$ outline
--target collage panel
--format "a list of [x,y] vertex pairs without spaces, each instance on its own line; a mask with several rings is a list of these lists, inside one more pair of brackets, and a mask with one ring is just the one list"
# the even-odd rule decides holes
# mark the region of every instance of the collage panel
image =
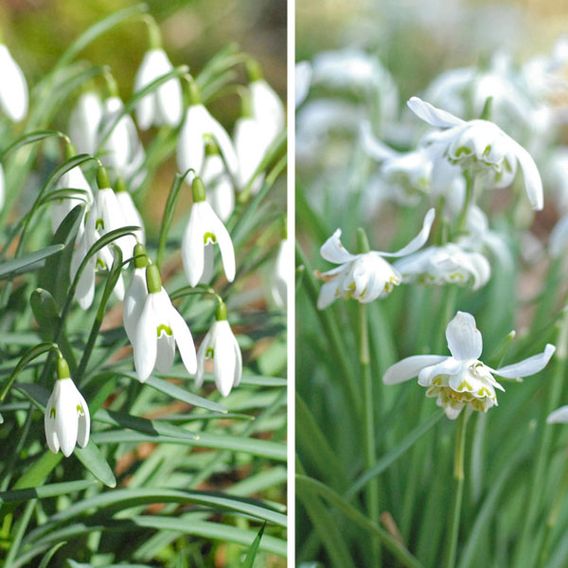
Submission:
[[0,3],[0,560],[1,568],[284,567],[287,562],[287,265],[290,255],[287,237],[287,8],[286,1],[226,0],[91,0],[7,0]]
[[568,9],[565,3],[552,1],[325,1],[309,0],[296,5],[295,135],[296,201],[296,564],[299,568],[344,567],[568,567],[567,443],[568,385],[567,378],[568,324],[566,276],[567,214]]

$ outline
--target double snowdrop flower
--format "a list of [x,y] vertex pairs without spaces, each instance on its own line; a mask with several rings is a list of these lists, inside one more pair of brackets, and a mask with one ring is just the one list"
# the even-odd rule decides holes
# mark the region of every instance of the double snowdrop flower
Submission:
[[63,358],[59,358],[57,367],[58,375],[54,388],[47,402],[44,418],[44,425],[47,444],[50,450],[56,454],[61,449],[64,456],[69,457],[77,445],[83,449],[88,443],[90,432],[90,417],[88,405],[71,378],[67,363]]
[[459,311],[447,326],[446,335],[450,356],[432,355],[419,355],[406,358],[396,363],[387,370],[382,381],[388,385],[397,384],[418,377],[418,384],[426,388],[426,395],[437,399],[437,405],[443,409],[447,417],[452,420],[457,418],[464,408],[484,412],[497,404],[496,389],[504,391],[500,383],[495,380],[493,374],[509,379],[514,379],[533,375],[545,368],[555,351],[555,347],[548,343],[543,352],[514,364],[497,369],[492,369],[479,360],[482,352],[482,335],[476,327],[475,319],[471,314]]
[[12,57],[6,45],[0,43],[0,77],[2,78],[0,82],[0,110],[10,119],[15,122],[20,122],[26,116],[28,109],[28,86],[24,74],[19,66]]
[[442,246],[434,246],[426,248],[396,262],[393,267],[401,274],[403,282],[417,282],[428,285],[434,285],[457,284],[463,286],[471,286],[474,291],[488,283],[491,273],[490,264],[481,253],[467,251],[458,244],[454,243],[449,243]]
[[166,373],[171,369],[175,356],[176,344],[183,363],[189,374],[194,375],[197,370],[197,361],[195,348],[191,333],[186,322],[173,305],[166,291],[162,286],[159,270],[156,265],[147,265],[146,270],[146,276],[147,294],[136,327],[133,344],[135,371],[140,382],[145,382],[156,368],[159,372]]
[[103,115],[103,103],[97,93],[88,91],[81,95],[71,113],[68,125],[69,135],[74,145],[77,149],[79,153],[95,154],[98,146],[98,131]]
[[498,187],[505,187],[512,182],[519,166],[522,172],[526,194],[533,209],[540,210],[543,206],[543,189],[540,175],[533,159],[525,149],[505,133],[494,123],[484,120],[465,121],[416,97],[412,97],[408,102],[408,106],[420,119],[442,130],[431,134],[424,139],[424,144],[432,153],[433,159],[445,159],[460,166],[464,171],[470,170],[474,173],[488,173],[494,177]]
[[235,254],[231,238],[227,230],[206,199],[205,187],[201,179],[197,176],[193,178],[192,186],[193,202],[188,223],[183,235],[181,251],[184,269],[190,285],[195,286],[200,282],[209,282],[213,275],[214,246],[218,244],[226,278],[230,283],[234,280],[236,271]]
[[[183,115],[181,86],[177,78],[171,78],[156,89],[142,98],[136,106],[136,115],[139,127],[144,131],[153,126],[160,126],[164,125],[175,126],[180,123]],[[155,47],[146,52],[135,79],[135,92],[139,91],[154,81],[172,71],[173,67],[163,48]]]
[[227,319],[227,310],[224,303],[220,302],[216,311],[216,319],[200,346],[197,356],[198,365],[196,379],[196,384],[199,388],[203,384],[206,360],[213,360],[213,372],[217,389],[224,397],[228,396],[233,388],[239,385],[242,375],[242,357],[240,348]]
[[318,309],[325,309],[338,298],[355,299],[361,303],[367,303],[388,295],[394,287],[400,284],[401,277],[398,271],[386,261],[384,257],[402,257],[412,254],[422,247],[428,239],[435,215],[435,211],[431,208],[425,216],[422,229],[416,237],[403,248],[393,253],[377,251],[373,251],[357,254],[353,254],[347,251],[340,241],[341,230],[337,229],[333,235],[324,243],[320,250],[321,256],[326,260],[340,266],[318,275],[324,282],[321,288],[318,300]]
[[238,170],[238,161],[229,135],[220,123],[214,118],[200,101],[200,97],[197,86],[193,81],[190,86],[190,104],[186,112],[184,123],[179,136],[177,150],[177,159],[179,170],[183,172],[193,169],[198,175],[202,175],[206,157],[206,146],[208,139],[213,138],[224,158],[231,176],[235,176]]

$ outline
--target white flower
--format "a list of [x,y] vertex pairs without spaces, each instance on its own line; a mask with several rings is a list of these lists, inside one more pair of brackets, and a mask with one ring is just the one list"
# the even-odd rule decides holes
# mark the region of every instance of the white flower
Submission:
[[278,250],[273,274],[271,280],[271,291],[272,297],[276,305],[280,308],[286,309],[287,305],[287,289],[289,269],[292,266],[291,261],[292,250],[289,240],[285,238],[281,240]]
[[309,92],[312,73],[312,65],[307,61],[297,62],[295,66],[295,106],[298,107],[306,99]]
[[19,66],[12,57],[8,49],[5,45],[0,43],[0,110],[12,120],[16,122],[23,120],[27,113],[28,109],[28,86],[24,74]]
[[103,113],[103,106],[100,98],[95,92],[85,92],[80,97],[71,113],[68,125],[69,134],[72,141],[79,153],[95,154],[98,146],[98,129],[102,119]]
[[136,206],[131,195],[124,186],[118,188],[118,190],[115,195],[124,220],[125,226],[136,226],[140,227],[140,230],[135,231],[135,239],[140,243],[145,244],[145,237],[144,224],[141,215]]
[[[141,130],[146,130],[153,125],[158,126],[165,125],[176,126],[182,120],[182,93],[178,78],[172,78],[164,83],[156,90],[142,98],[137,105],[136,110],[137,121]],[[135,92],[139,91],[157,79],[172,71],[173,67],[164,50],[160,48],[155,48],[146,52],[135,79]]]
[[485,412],[497,403],[495,388],[504,391],[503,387],[494,378],[492,373],[504,378],[513,379],[529,376],[540,372],[548,363],[555,351],[555,347],[548,343],[543,352],[514,364],[497,369],[490,368],[479,360],[482,352],[482,335],[476,327],[475,319],[471,314],[459,311],[446,328],[446,337],[451,356],[431,355],[420,355],[408,357],[391,366],[384,375],[383,382],[388,385],[400,383],[418,376],[418,384],[428,389],[425,395],[437,398],[437,405],[443,408],[448,418],[454,420],[466,406],[473,410]]
[[205,201],[206,195],[203,183],[199,177],[195,177],[192,184],[193,202],[188,223],[184,232],[182,242],[182,257],[185,273],[191,286],[195,286],[201,281],[209,281],[212,276],[211,272],[213,261],[214,246],[218,243],[226,278],[230,283],[234,280],[236,269],[234,247],[228,231],[213,210],[210,204]]
[[417,282],[430,285],[458,284],[464,286],[471,286],[473,290],[477,290],[488,282],[491,272],[490,264],[483,255],[477,252],[469,252],[454,242],[441,246],[434,246],[426,248],[396,262],[393,267],[401,274],[403,282]]
[[[107,270],[112,266],[113,258],[111,250],[107,246],[99,250],[97,254],[89,258],[79,280],[75,296],[81,307],[86,310],[91,306],[94,298],[96,274],[98,269]],[[96,221],[98,216],[95,203],[91,208],[85,215],[83,230],[78,233],[71,259],[70,268],[70,278],[74,279],[81,264],[92,246],[100,239],[101,235],[96,227]],[[121,274],[113,291],[116,297],[121,301],[124,296],[124,284]]]
[[206,196],[207,200],[211,205],[214,211],[223,222],[227,220],[233,212],[235,205],[235,196],[231,178],[227,172],[215,142],[207,143],[206,152],[206,159],[203,167],[202,178],[205,184],[209,189]]
[[[104,101],[104,113],[98,131],[100,143],[102,144],[102,162],[116,175],[120,175],[134,186],[133,190],[137,189],[140,183],[138,175],[144,160],[144,150],[139,138],[133,119],[129,114],[122,114],[124,106],[120,98],[116,96],[111,96]],[[108,133],[109,128],[114,124],[112,130]],[[116,120],[120,114],[120,119]]]
[[[270,147],[273,140],[271,129],[266,122],[250,117],[245,116],[238,119],[235,125],[234,138],[234,144],[239,166],[237,180],[241,190],[251,181],[252,177],[262,161]],[[264,175],[260,174],[255,179],[251,187],[253,193],[257,193],[262,185]]]
[[86,194],[75,197],[70,197],[58,200],[53,203],[51,209],[52,231],[55,233],[62,222],[72,209],[78,205],[85,204],[89,207],[93,201],[93,195],[92,190],[80,167],[76,166],[61,176],[60,180],[58,181],[56,189],[76,189],[83,190]]
[[401,249],[393,253],[374,251],[358,254],[351,254],[343,246],[340,240],[342,230],[338,229],[322,246],[319,252],[324,259],[340,266],[318,275],[324,282],[321,288],[318,300],[318,308],[323,309],[330,305],[338,298],[355,299],[362,303],[368,303],[387,295],[392,291],[393,287],[399,285],[401,280],[400,274],[382,257],[402,257],[413,253],[423,246],[429,237],[431,227],[434,221],[435,211],[432,209],[426,214],[421,232],[409,243]]
[[177,156],[178,167],[181,173],[193,168],[197,175],[202,175],[206,154],[206,144],[209,138],[213,138],[225,159],[230,173],[235,176],[238,170],[238,161],[230,137],[223,127],[199,101],[199,96],[194,85],[192,85],[192,100],[187,110],[184,122],[178,139]]
[[549,424],[564,423],[568,423],[568,406],[562,406],[551,413],[547,418],[547,423]]
[[148,264],[148,260],[144,248],[141,244],[137,244],[134,249],[134,273],[131,282],[125,292],[123,306],[123,321],[126,333],[131,343],[134,343],[137,326],[148,294],[146,280],[146,268]]
[[200,346],[197,357],[198,361],[198,368],[196,378],[196,384],[199,388],[203,383],[206,361],[213,359],[213,372],[217,389],[224,397],[228,396],[233,388],[239,385],[242,375],[242,355],[237,341],[226,318],[226,309],[223,303],[217,311],[216,319]]
[[49,449],[56,454],[60,450],[68,458],[78,444],[82,449],[88,444],[90,431],[90,418],[88,405],[70,377],[69,369],[64,359],[58,359],[58,378],[46,406],[44,421],[46,439]]
[[[117,196],[113,189],[108,184],[108,178],[103,178],[100,180],[99,189],[96,196],[96,210],[97,214],[96,225],[96,229],[103,235],[115,230],[128,226],[132,223],[134,225],[143,227],[140,216],[136,210],[133,203],[131,203],[132,207],[125,213]],[[128,258],[132,252],[136,242],[135,236],[130,235],[126,235],[114,241],[115,244],[120,247],[124,259]],[[128,201],[129,195],[125,198],[121,198],[123,204]],[[131,217],[127,220],[127,214]],[[126,203],[127,208],[130,206]]]
[[535,163],[528,152],[493,123],[485,120],[464,121],[447,112],[433,106],[417,97],[412,97],[408,102],[409,108],[420,118],[429,124],[443,130],[429,135],[423,142],[437,155],[459,165],[465,170],[472,168],[477,171],[492,174],[500,187],[510,184],[514,178],[518,164],[522,171],[526,194],[533,209],[543,209],[543,191],[541,178]]
[[149,265],[146,269],[146,280],[148,292],[136,329],[133,345],[135,369],[139,380],[144,383],[156,367],[159,372],[168,372],[173,365],[176,344],[179,351],[184,365],[189,374],[195,374],[197,369],[197,362],[195,349],[191,333],[185,321],[172,304],[168,295],[162,286],[158,269],[155,265]]

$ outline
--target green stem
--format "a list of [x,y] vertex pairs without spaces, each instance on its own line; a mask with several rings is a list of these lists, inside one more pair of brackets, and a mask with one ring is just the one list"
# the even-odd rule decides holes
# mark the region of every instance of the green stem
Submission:
[[455,481],[454,498],[452,514],[450,519],[449,534],[446,562],[445,564],[446,568],[454,568],[456,561],[460,519],[463,499],[464,485],[464,464],[467,422],[468,420],[467,409],[464,409],[461,413],[458,420],[456,432],[456,439],[454,459],[454,477]]
[[465,231],[467,220],[467,215],[470,208],[474,201],[474,178],[471,171],[465,171],[464,174],[466,185],[466,192],[464,202],[464,204],[457,221],[457,235]]
[[[367,305],[359,303],[358,307],[359,323],[359,338],[360,342],[359,349],[359,359],[363,390],[364,406],[365,458],[365,465],[367,470],[371,470],[375,466],[376,460],[375,425],[374,412],[374,400],[370,361],[368,318]],[[379,523],[379,490],[378,477],[372,477],[367,485],[366,490],[367,511],[370,519],[375,523]],[[380,554],[379,541],[371,543],[371,565],[380,567]]]

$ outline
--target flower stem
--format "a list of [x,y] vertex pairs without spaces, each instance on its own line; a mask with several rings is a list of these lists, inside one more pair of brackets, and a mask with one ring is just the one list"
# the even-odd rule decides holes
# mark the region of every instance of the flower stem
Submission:
[[446,568],[454,568],[456,560],[460,520],[464,488],[464,465],[466,434],[468,417],[466,408],[461,413],[458,420],[456,432],[456,438],[454,460],[454,477],[455,481],[454,500],[452,514],[450,519],[449,536],[446,563]]
[[474,202],[474,177],[471,171],[467,170],[464,173],[465,181],[466,183],[464,203],[463,207],[459,215],[457,223],[457,234],[464,232],[466,228],[467,218],[468,212],[471,206]]
[[[374,406],[373,388],[370,363],[368,321],[367,305],[360,303],[358,308],[360,332],[359,337],[359,359],[363,388],[364,410],[365,456],[365,463],[367,470],[373,469],[376,461]],[[369,482],[366,489],[367,514],[373,523],[379,523],[379,491],[378,478],[374,477]],[[380,550],[379,543],[372,542],[371,551],[372,566],[380,566]]]

